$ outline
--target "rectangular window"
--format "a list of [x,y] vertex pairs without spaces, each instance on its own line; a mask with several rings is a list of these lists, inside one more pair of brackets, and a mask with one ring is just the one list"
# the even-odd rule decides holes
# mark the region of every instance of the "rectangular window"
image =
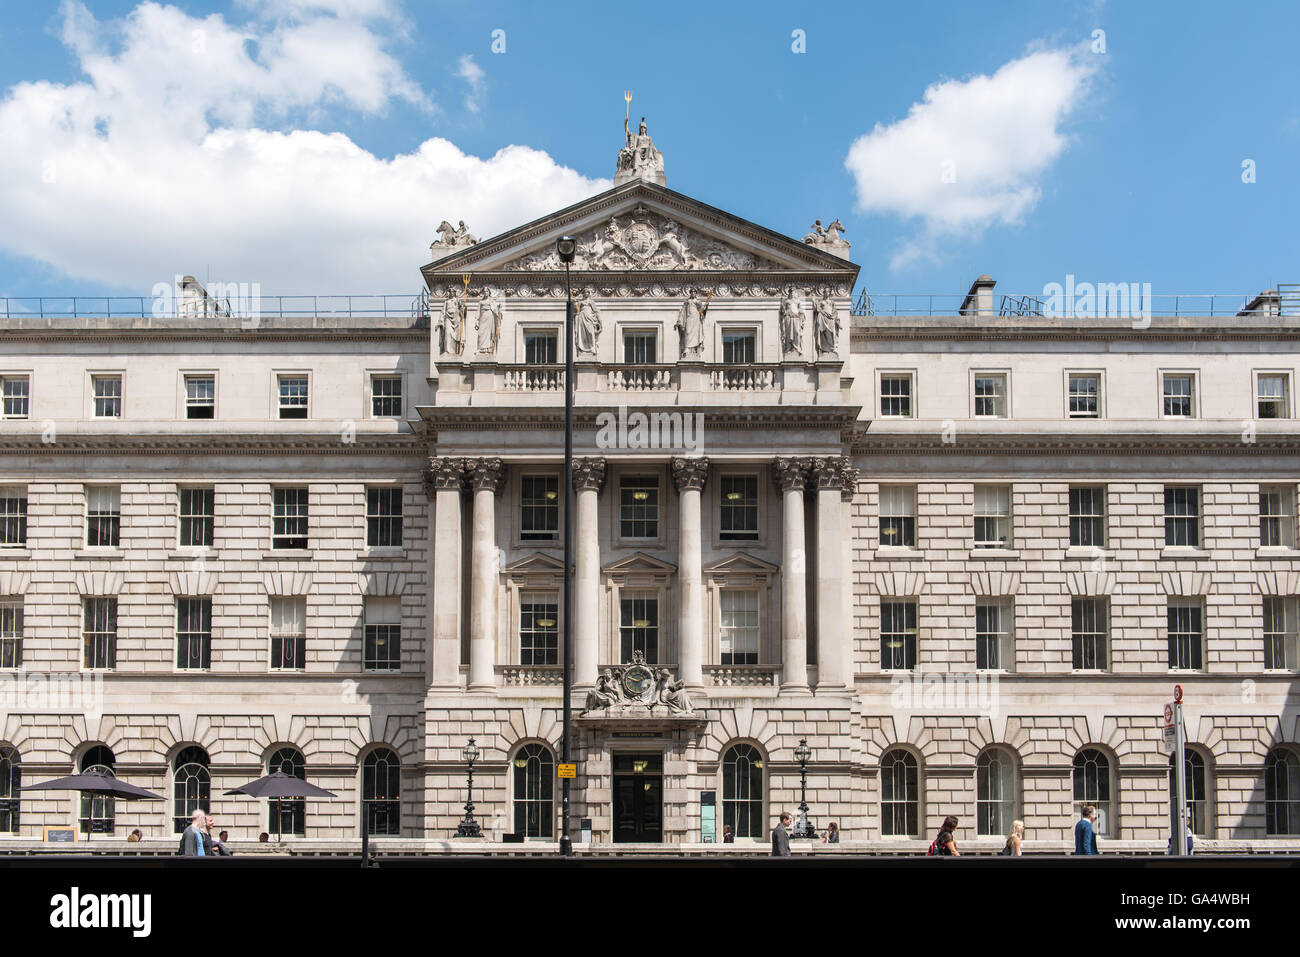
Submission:
[[176,605],[177,669],[208,669],[211,663],[211,597],[177,597]]
[[371,404],[373,417],[393,417],[400,418],[403,414],[402,376],[374,375],[371,378]]
[[1167,609],[1168,647],[1168,665],[1170,669],[1203,670],[1203,611],[1200,601],[1171,600]]
[[913,601],[881,601],[881,670],[912,670],[916,668],[917,646],[917,604]]
[[304,419],[308,418],[309,380],[308,375],[280,375],[276,378],[278,382],[278,406],[280,419]]
[[365,601],[363,669],[373,671],[400,671],[401,659],[401,606],[399,597],[367,597]]
[[85,493],[87,516],[87,529],[86,546],[91,547],[104,547],[115,548],[119,546],[120,536],[120,488],[116,486],[86,486]]
[[721,475],[720,480],[719,538],[723,541],[737,541],[756,540],[759,536],[759,511],[758,478],[754,475]]
[[212,547],[214,539],[214,488],[183,487],[178,490],[179,508],[179,546],[184,547]]
[[623,476],[620,480],[620,537],[627,539],[657,539],[659,534],[659,482],[656,476]]
[[1012,607],[1008,601],[981,601],[976,604],[976,667],[980,670],[1013,670],[1014,656],[1012,644]]
[[270,603],[270,668],[274,670],[300,670],[305,668],[306,627],[305,623],[306,597],[272,597]]
[[21,548],[26,546],[27,536],[27,489],[22,486],[0,486],[0,548]]
[[1289,375],[1285,373],[1262,373],[1257,376],[1257,416],[1261,419],[1289,418],[1290,401],[1289,394]]
[[557,363],[558,347],[558,334],[554,331],[524,331],[524,354],[525,363],[529,365],[548,365]]
[[643,365],[648,364],[654,364],[658,361],[657,342],[657,333],[652,330],[628,330],[623,335],[624,354],[623,361],[627,364]]
[[757,336],[754,330],[724,330],[721,335],[723,356],[722,360],[724,364],[753,364],[756,360],[756,348]]
[[1011,491],[1009,486],[980,486],[974,488],[974,547],[978,549],[1006,549],[1010,547],[1011,520]]
[[308,548],[309,505],[308,489],[299,487],[277,487],[272,490],[273,498],[273,529],[272,548],[277,549],[287,549],[300,550]]
[[554,665],[558,663],[558,602],[554,593],[523,593],[520,599],[520,665]]
[[11,419],[25,419],[29,417],[29,376],[0,376],[0,418]]
[[1295,547],[1295,488],[1284,486],[1261,486],[1258,494],[1260,547]]
[[890,374],[880,376],[880,416],[885,417],[912,417],[912,376],[908,374]]
[[1163,374],[1162,381],[1163,416],[1168,417],[1194,417],[1194,376],[1190,374],[1180,373],[1178,374]]
[[113,597],[89,597],[83,599],[83,631],[84,667],[88,669],[114,669],[116,665],[117,599]]
[[1195,487],[1166,487],[1164,491],[1165,509],[1165,545],[1173,546],[1199,547],[1200,542],[1199,529],[1199,489]]
[[1106,487],[1088,486],[1069,488],[1069,521],[1070,547],[1104,547],[1106,543],[1105,526]]
[[1073,598],[1071,603],[1072,653],[1072,667],[1077,670],[1104,670],[1107,665],[1108,606],[1104,598]]
[[1293,597],[1280,597],[1270,596],[1263,599],[1264,668],[1271,670],[1295,670],[1297,666],[1297,599]]
[[915,527],[915,486],[880,486],[880,529],[879,542],[882,547],[899,547],[914,548],[916,544]]
[[92,385],[94,404],[94,417],[120,417],[122,413],[122,379],[120,375],[93,375],[92,380]]
[[1068,417],[1089,418],[1100,417],[1100,376],[1096,374],[1070,374],[1068,378]]
[[622,595],[620,599],[620,648],[623,663],[631,662],[635,651],[641,651],[647,663],[654,664],[658,662],[659,634],[658,597],[652,593],[635,592]]
[[1005,418],[1007,414],[1007,374],[983,374],[976,374],[974,381],[975,417]]
[[23,621],[23,606],[21,598],[0,599],[0,669],[16,669],[22,667]]
[[719,592],[721,665],[758,665],[759,643],[759,629],[758,592],[750,590],[723,589]]
[[366,510],[367,548],[397,548],[403,546],[403,488],[386,486],[366,488]]
[[520,541],[553,541],[558,537],[559,511],[558,477],[554,475],[522,475],[520,481]]
[[186,397],[186,419],[213,419],[215,415],[215,377],[208,375],[186,375],[185,379]]

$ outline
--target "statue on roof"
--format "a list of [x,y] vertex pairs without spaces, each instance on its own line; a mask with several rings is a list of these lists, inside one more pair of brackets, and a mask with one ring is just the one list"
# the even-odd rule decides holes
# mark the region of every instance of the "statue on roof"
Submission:
[[631,91],[625,91],[624,97],[629,109],[625,112],[625,145],[618,153],[616,168],[615,185],[636,180],[644,180],[665,186],[664,165],[662,154],[655,146],[647,130],[646,118],[642,116],[637,132],[633,133],[630,127],[630,111]]

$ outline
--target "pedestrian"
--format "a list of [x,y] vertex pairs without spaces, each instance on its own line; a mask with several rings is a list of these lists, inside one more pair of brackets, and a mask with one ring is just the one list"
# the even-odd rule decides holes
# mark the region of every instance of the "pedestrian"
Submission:
[[[1193,835],[1188,831],[1187,838],[1187,855],[1192,856],[1194,852],[1194,842]],[[1168,839],[1167,846],[1167,854],[1172,855],[1173,838],[1172,836]]]
[[180,844],[179,853],[183,856],[189,856],[202,857],[206,855],[203,837],[203,831],[206,821],[206,813],[201,809],[196,809],[192,815],[190,825],[184,830]]
[[1081,817],[1074,827],[1075,845],[1075,855],[1099,855],[1095,828],[1096,808],[1091,804],[1084,804],[1081,808]]
[[840,835],[838,825],[834,822],[830,822],[826,831],[823,837],[823,842],[830,844],[838,844],[840,841]]
[[949,815],[944,820],[940,831],[927,852],[928,856],[960,856],[954,836],[960,820],[955,816]]
[[781,811],[779,821],[772,831],[772,856],[783,857],[791,856],[788,828],[792,822],[792,815],[787,811]]
[[1011,829],[1007,837],[1006,844],[1000,853],[1003,856],[1021,856],[1022,841],[1024,832],[1024,822],[1021,820],[1016,820],[1012,822]]
[[233,856],[233,851],[230,850],[227,844],[229,838],[228,831],[222,830],[219,834],[217,839],[214,843],[214,848],[219,856]]
[[206,856],[219,856],[219,852],[216,847],[216,841],[213,830],[215,823],[214,818],[210,815],[206,815],[205,819],[203,831],[202,830]]
[[143,837],[143,834],[141,830],[137,828],[130,833],[127,838],[127,843],[137,843],[141,841]]
[[258,837],[258,843],[269,843],[269,832],[261,832]]
[[730,824],[724,824],[723,833],[723,843],[731,844],[734,843],[734,835],[732,827]]

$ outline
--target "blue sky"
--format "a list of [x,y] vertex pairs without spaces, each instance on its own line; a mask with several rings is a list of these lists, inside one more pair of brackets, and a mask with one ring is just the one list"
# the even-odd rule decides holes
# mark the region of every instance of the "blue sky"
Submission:
[[[0,30],[0,137],[8,144],[0,165],[0,295],[148,294],[153,283],[182,272],[260,284],[263,294],[415,292],[437,221],[464,219],[478,235],[490,235],[607,187],[622,138],[623,89],[666,157],[668,186],[784,233],[802,237],[814,218],[844,220],[864,284],[874,293],[962,293],[977,273],[992,273],[1002,293],[1036,293],[1052,281],[1151,282],[1153,293],[1249,293],[1300,278],[1294,224],[1300,221],[1300,60],[1271,39],[1300,35],[1300,4],[1098,3],[659,3],[632,16],[613,3],[401,3],[394,0],[145,3],[8,4]],[[505,52],[493,52],[494,31],[504,31]],[[1246,160],[1254,162],[1255,182],[1241,181]],[[807,52],[792,51],[800,30]]]

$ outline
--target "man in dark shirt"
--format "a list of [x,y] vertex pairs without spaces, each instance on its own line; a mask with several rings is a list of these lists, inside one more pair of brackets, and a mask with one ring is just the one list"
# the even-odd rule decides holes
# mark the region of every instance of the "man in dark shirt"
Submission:
[[1093,804],[1084,804],[1081,809],[1081,818],[1076,824],[1074,830],[1076,855],[1098,855],[1095,825],[1096,810]]
[[792,822],[792,815],[786,811],[781,811],[779,822],[774,828],[772,834],[772,856],[785,857],[791,856],[789,837],[787,829]]

